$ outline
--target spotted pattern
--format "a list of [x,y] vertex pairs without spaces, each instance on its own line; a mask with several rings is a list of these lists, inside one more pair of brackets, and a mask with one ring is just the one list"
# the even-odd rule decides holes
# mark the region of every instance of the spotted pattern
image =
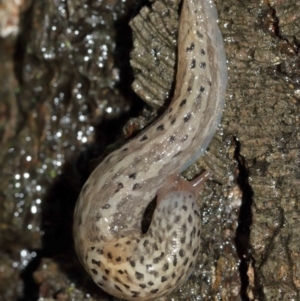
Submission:
[[[201,222],[199,218],[195,213],[199,208],[196,202],[198,197],[187,191],[173,191],[166,194],[156,209],[148,232],[138,238],[133,236],[129,242],[127,237],[119,239],[117,243],[113,242],[108,243],[103,246],[103,250],[99,256],[98,247],[91,247],[87,252],[87,262],[91,273],[95,282],[101,287],[105,286],[106,291],[119,297],[130,300],[147,300],[145,296],[151,296],[156,298],[168,292],[181,285],[185,279],[185,275],[189,275],[193,269],[200,249],[198,240],[194,239],[194,233],[201,231]],[[129,265],[124,264],[124,257],[120,254],[130,254],[128,261]],[[174,216],[174,219],[167,220],[162,217],[166,214],[170,216]],[[192,229],[190,235],[191,239],[187,239],[186,233],[188,229]],[[159,245],[156,241],[155,237],[164,237]],[[173,227],[175,221],[177,228]],[[112,254],[118,254],[115,258]],[[194,203],[193,210],[191,204]],[[183,207],[187,209],[182,211]]]
[[[183,0],[178,40],[178,66],[174,96],[170,106],[160,118],[120,149],[113,152],[92,172],[80,195],[75,209],[73,230],[76,251],[82,263],[97,285],[110,294],[125,300],[150,300],[164,296],[181,285],[191,273],[200,250],[200,239],[201,233],[199,208],[197,204],[197,196],[192,185],[184,181],[182,188],[175,188],[175,176],[194,162],[206,149],[220,120],[223,107],[227,77],[225,53],[221,34],[218,27],[216,11],[211,0]],[[141,233],[141,223],[145,209],[157,194],[157,204],[147,233]]]

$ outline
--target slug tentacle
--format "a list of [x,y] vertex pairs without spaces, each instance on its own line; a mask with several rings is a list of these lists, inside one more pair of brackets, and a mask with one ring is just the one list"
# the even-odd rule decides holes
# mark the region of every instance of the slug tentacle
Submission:
[[[180,172],[204,152],[210,141],[220,120],[223,107],[226,84],[226,66],[224,46],[217,22],[216,11],[211,0],[183,0],[178,37],[178,66],[174,96],[169,108],[153,125],[135,137],[120,149],[113,152],[94,170],[81,191],[74,213],[74,238],[76,251],[85,268],[101,288],[111,294],[129,300],[147,300],[166,294],[182,283],[190,273],[199,249],[200,239],[200,224],[199,209],[196,203],[198,189],[202,186],[199,178],[187,185],[177,176],[168,176]],[[142,235],[141,223],[146,206],[154,199],[158,195],[157,207],[153,216],[153,220],[147,233]],[[210,176],[208,171],[202,178]],[[175,185],[168,182],[172,179]]]

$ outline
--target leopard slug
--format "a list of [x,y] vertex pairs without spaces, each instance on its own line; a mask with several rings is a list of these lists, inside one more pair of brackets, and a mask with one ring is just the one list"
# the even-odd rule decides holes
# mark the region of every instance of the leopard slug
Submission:
[[[220,121],[224,103],[225,91],[227,83],[227,73],[225,53],[222,36],[217,23],[217,13],[212,0],[183,0],[178,33],[178,64],[174,97],[164,114],[148,128],[118,150],[111,153],[93,172],[83,187],[75,209],[73,230],[76,251],[81,262],[98,286],[113,296],[127,300],[150,300],[167,294],[181,285],[192,272],[199,251],[201,230],[199,208],[197,202],[197,195],[209,173],[207,172],[190,182],[180,178],[179,173],[195,161],[206,149]],[[157,204],[149,228],[145,234],[141,230],[141,223],[145,209],[157,195]]]

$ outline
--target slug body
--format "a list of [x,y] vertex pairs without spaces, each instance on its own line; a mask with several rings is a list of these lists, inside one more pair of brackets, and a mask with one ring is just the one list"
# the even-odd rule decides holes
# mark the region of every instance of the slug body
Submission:
[[[178,67],[176,79],[176,86],[173,99],[165,113],[151,126],[121,148],[110,154],[93,172],[83,187],[76,206],[74,217],[74,237],[76,251],[84,267],[100,287],[112,295],[128,300],[149,300],[163,296],[181,285],[190,274],[194,266],[200,244],[200,220],[197,196],[203,179],[207,177],[208,173],[191,183],[182,179],[176,175],[194,162],[206,149],[220,121],[223,107],[227,78],[225,54],[222,37],[217,24],[217,13],[211,0],[183,0],[180,20],[178,42]],[[145,209],[157,194],[157,205],[148,232],[142,235],[141,223]]]

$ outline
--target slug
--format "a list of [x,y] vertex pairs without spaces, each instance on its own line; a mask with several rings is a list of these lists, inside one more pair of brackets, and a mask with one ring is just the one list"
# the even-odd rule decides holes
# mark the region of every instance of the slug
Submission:
[[[197,196],[203,182],[211,174],[207,172],[190,182],[180,178],[179,173],[195,161],[206,149],[220,121],[223,108],[227,79],[226,60],[222,36],[217,23],[217,13],[212,0],[183,0],[178,33],[178,63],[174,96],[169,106],[163,115],[147,129],[128,142],[121,148],[111,153],[93,172],[83,187],[75,207],[73,232],[76,251],[81,262],[98,286],[113,296],[127,300],[150,300],[167,294],[181,285],[192,272],[200,247],[201,223]],[[147,232],[142,234],[141,223],[145,209],[157,195],[157,205]]]

